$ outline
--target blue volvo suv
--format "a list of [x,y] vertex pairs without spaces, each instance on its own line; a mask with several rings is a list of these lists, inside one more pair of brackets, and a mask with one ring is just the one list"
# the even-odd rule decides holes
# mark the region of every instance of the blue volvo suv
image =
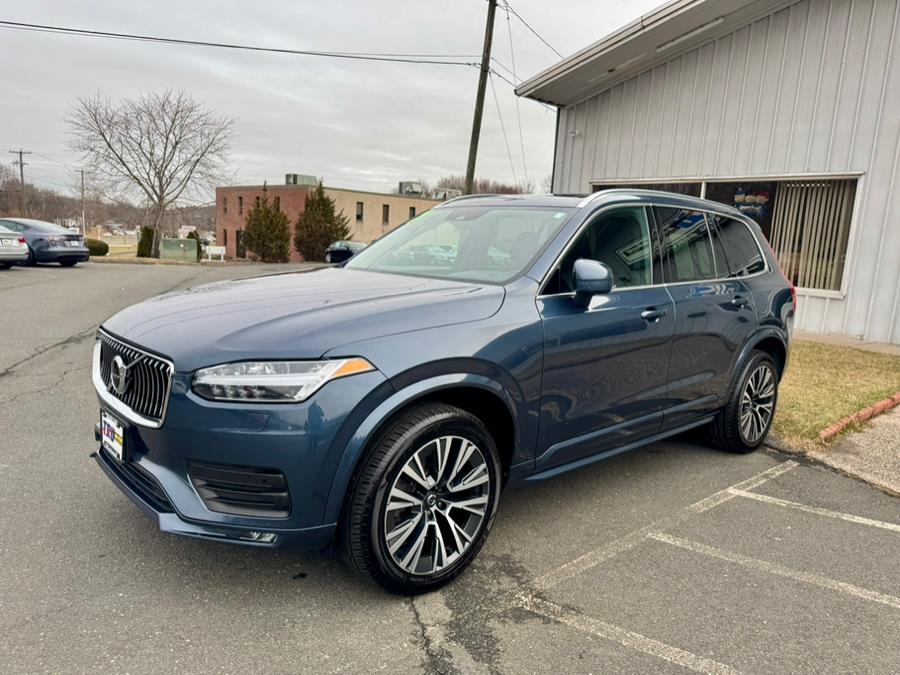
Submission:
[[[732,208],[708,201],[653,191],[609,190],[587,196],[472,196],[452,200],[416,217],[354,256],[345,266],[217,283],[166,294],[125,309],[102,324],[94,351],[93,380],[100,402],[97,461],[109,478],[166,532],[251,546],[314,549],[334,547],[347,563],[393,592],[414,593],[438,587],[463,571],[484,545],[504,487],[538,481],[691,428],[705,427],[712,443],[729,452],[747,453],[761,445],[773,421],[779,381],[787,363],[796,297],[756,224]],[[423,247],[441,247],[443,257],[413,255]]]

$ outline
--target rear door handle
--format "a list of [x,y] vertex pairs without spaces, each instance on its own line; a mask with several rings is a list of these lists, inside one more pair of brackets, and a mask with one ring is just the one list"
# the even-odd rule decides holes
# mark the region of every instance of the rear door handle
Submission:
[[731,300],[731,304],[738,308],[746,306],[749,302],[748,299],[741,296],[736,296]]
[[649,322],[655,322],[667,315],[667,310],[663,309],[656,309],[651,307],[647,309],[641,313],[641,318]]

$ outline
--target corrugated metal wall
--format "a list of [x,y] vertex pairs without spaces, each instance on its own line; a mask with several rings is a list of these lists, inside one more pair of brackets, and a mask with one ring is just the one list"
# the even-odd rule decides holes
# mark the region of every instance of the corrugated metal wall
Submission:
[[845,333],[870,340],[900,343],[900,74],[900,0],[807,0],[791,5],[734,32],[685,53],[560,112],[554,189],[561,192],[583,192],[603,180],[767,176],[861,172],[843,297],[801,296],[797,327],[811,331]]

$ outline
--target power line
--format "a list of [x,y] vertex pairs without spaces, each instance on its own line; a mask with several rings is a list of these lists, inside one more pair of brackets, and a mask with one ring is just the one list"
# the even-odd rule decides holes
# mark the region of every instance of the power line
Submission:
[[[514,89],[518,86],[511,80],[501,74],[501,73],[494,69],[490,69],[490,73],[494,75]],[[530,99],[536,103],[547,109],[549,111],[555,113],[557,112],[557,109],[541,101],[538,101],[534,99]]]
[[516,80],[514,86],[518,86],[518,81],[519,79],[512,69],[511,69],[496,58],[496,57],[492,56],[491,59],[496,65],[500,67]]
[[[518,132],[519,136],[521,155],[523,166],[524,180],[527,185],[528,182],[528,176],[523,133],[520,110],[519,97],[514,93]],[[514,80],[518,79],[516,72],[516,66],[513,42],[510,15],[510,8],[508,3],[505,4],[509,44],[510,50],[512,69],[512,73]]]
[[492,75],[489,79],[493,96],[497,111],[499,121],[506,148],[507,153],[513,177],[514,182],[518,187],[519,183],[516,174],[509,143],[503,120],[498,97],[497,96],[495,87]]
[[137,41],[162,44],[170,44],[296,55],[356,60],[437,65],[458,65],[470,67],[480,67],[477,62],[451,60],[447,58],[472,58],[468,56],[408,54],[324,51],[292,49],[186,39],[146,35],[93,30],[69,27],[8,21],[0,20],[0,28],[97,38]]
[[562,54],[557,50],[545,39],[529,24],[524,20],[508,2],[504,0],[505,8],[509,11],[532,33],[545,45],[551,50],[560,58],[564,58]]

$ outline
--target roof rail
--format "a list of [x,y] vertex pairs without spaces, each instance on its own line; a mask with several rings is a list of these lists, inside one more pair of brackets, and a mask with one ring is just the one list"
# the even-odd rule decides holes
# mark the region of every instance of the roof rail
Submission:
[[434,208],[438,208],[444,205],[464,200],[483,198],[490,198],[508,196],[508,195],[485,193],[474,194],[458,196],[444,201]]

